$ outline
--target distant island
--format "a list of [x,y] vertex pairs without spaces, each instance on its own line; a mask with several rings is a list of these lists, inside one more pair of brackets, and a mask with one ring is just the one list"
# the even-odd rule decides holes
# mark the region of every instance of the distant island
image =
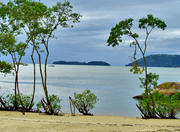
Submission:
[[102,61],[96,61],[84,62],[72,61],[66,62],[68,61],[57,61],[53,62],[53,64],[57,64],[66,65],[86,65],[99,66],[110,66],[110,64],[106,62]]
[[[180,55],[175,55],[159,54],[153,54],[155,55],[150,55],[146,57],[147,65],[149,67],[180,67]],[[143,58],[139,59],[137,61],[140,66],[144,66]],[[125,66],[132,66],[134,62],[130,63]]]

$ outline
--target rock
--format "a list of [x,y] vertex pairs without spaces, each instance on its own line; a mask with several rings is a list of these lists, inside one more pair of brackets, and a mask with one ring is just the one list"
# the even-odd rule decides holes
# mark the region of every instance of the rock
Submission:
[[[162,93],[169,96],[173,95],[179,92],[180,92],[180,82],[165,82],[159,85],[158,86],[157,88],[152,91],[152,93],[156,92],[157,91],[160,93]],[[140,100],[142,99],[143,94],[135,96],[134,95],[133,99]]]
[[143,94],[135,96],[134,95],[133,99],[138,100],[142,100]]
[[173,95],[179,92],[180,92],[180,82],[165,82],[163,83],[159,85],[158,85],[157,89],[153,90],[153,92],[158,91],[160,93],[164,93],[166,95]]

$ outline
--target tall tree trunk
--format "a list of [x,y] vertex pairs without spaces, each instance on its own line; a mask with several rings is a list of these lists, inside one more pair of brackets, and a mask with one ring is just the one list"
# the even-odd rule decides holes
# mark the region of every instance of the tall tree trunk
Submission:
[[[15,76],[15,81],[14,86],[15,84],[14,88],[15,86],[14,92],[15,100],[14,101],[14,105],[16,111],[18,109],[17,102],[17,83],[16,85],[17,81],[16,83],[16,78]],[[16,77],[16,72],[15,75]]]
[[18,91],[19,100],[22,106],[23,110],[25,110],[25,108],[23,104],[20,91],[19,86],[18,78],[19,68],[19,61],[17,64],[16,78],[17,91]]
[[155,105],[152,95],[148,90],[147,74],[148,74],[147,68],[147,64],[146,59],[143,53],[143,58],[145,66],[145,92],[146,98],[149,98],[150,96],[151,100],[153,109],[153,111],[151,110],[149,106],[150,106],[149,103],[148,101],[147,103],[147,105],[148,109],[147,107],[149,115],[151,118],[156,118],[155,109]]
[[147,77],[147,72],[148,74],[147,67],[146,59],[143,53],[143,57],[145,68],[145,93],[147,98],[148,96],[148,90]]
[[15,77],[14,86],[14,97],[15,95],[14,106],[15,110],[19,109],[18,108],[17,104],[18,106],[17,101],[17,80],[16,73],[17,69],[16,65],[16,61],[12,53],[11,52],[11,56],[13,61],[13,65],[15,73]]
[[[47,106],[51,114],[54,114],[54,112],[52,108],[51,102],[49,101],[49,97],[47,87],[46,80],[45,82],[46,78],[45,79],[44,81],[44,78],[42,70],[41,56],[37,48],[35,46],[35,49],[38,55],[39,61],[39,67],[41,78],[42,83],[45,95],[47,103]],[[44,76],[47,77],[47,74],[45,73],[46,75]],[[46,65],[45,66],[46,68]]]
[[34,99],[36,86],[36,67],[34,59],[34,46],[32,51],[31,58],[33,63],[34,73],[33,71],[34,75],[33,73],[34,78],[33,89],[33,93],[31,101],[29,108],[29,110],[31,110],[33,106]]

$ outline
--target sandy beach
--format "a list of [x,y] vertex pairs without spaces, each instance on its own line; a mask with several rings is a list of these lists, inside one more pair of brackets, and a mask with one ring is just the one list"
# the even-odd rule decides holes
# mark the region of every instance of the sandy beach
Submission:
[[82,115],[72,116],[68,114],[64,116],[53,116],[36,113],[27,113],[23,115],[19,112],[2,112],[1,110],[0,115],[0,132],[176,132],[180,131],[180,120],[156,119],[150,119],[146,120],[134,117],[111,116],[80,116]]

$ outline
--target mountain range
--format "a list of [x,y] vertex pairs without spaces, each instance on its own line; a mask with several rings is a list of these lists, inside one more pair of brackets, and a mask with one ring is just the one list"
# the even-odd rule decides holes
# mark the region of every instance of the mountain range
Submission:
[[[180,55],[176,55],[160,54],[156,54],[152,55],[146,56],[147,66],[150,67],[180,67]],[[137,60],[137,62],[140,66],[144,66],[144,63],[143,58],[141,58]],[[130,63],[125,66],[132,66],[134,62]]]

